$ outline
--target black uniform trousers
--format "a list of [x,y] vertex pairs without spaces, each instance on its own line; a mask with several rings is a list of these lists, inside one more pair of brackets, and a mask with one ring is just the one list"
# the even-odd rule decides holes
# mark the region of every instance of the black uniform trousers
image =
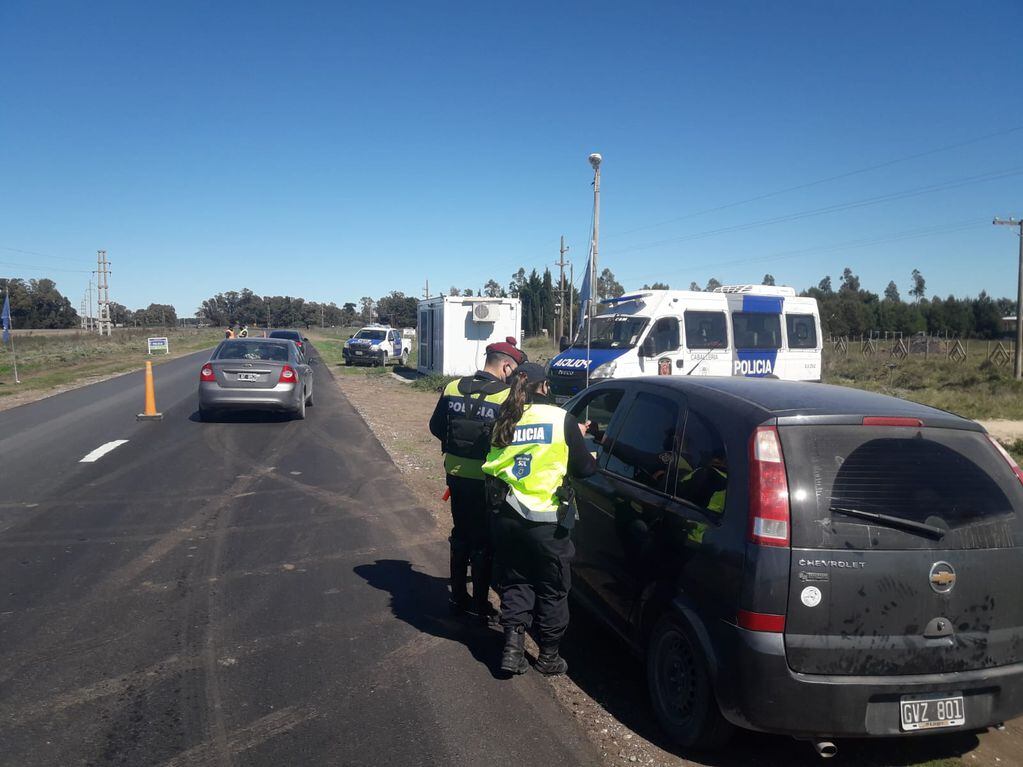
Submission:
[[569,623],[568,593],[571,585],[570,564],[574,556],[575,549],[568,530],[554,523],[534,522],[525,519],[505,504],[491,520],[501,606],[500,624],[505,628],[523,626],[527,629],[535,623],[537,640],[541,649],[557,647]]
[[471,562],[473,574],[473,591],[475,599],[481,606],[486,599],[491,582],[493,553],[489,525],[490,512],[487,507],[484,480],[447,475],[447,484],[450,490],[450,504],[453,527],[450,535],[451,553],[451,590],[453,600],[464,600],[467,595],[467,572]]

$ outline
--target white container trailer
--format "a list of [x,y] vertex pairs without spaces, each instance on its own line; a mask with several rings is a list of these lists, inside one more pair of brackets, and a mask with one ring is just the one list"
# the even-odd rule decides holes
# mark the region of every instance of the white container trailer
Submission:
[[510,337],[521,339],[521,306],[518,298],[501,298],[440,296],[419,301],[417,337],[418,343],[418,372],[425,374],[440,374],[450,376],[470,375],[484,366],[486,346]]

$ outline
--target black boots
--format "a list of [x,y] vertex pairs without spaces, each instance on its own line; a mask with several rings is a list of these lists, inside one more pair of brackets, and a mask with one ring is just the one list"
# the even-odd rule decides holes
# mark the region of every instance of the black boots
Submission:
[[567,671],[568,663],[560,656],[558,645],[554,645],[546,648],[541,647],[539,656],[535,665],[535,669],[546,676],[554,676],[563,674]]
[[453,614],[461,614],[469,611],[471,607],[471,600],[467,588],[467,578],[470,560],[469,546],[460,541],[449,539],[450,545],[450,587],[451,591],[449,603],[449,608]]
[[505,643],[502,654],[500,668],[502,672],[515,675],[522,674],[528,670],[528,663],[525,656],[525,630],[524,625],[505,629]]

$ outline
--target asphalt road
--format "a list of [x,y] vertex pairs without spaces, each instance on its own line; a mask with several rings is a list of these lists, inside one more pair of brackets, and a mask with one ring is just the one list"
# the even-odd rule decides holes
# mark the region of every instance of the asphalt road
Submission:
[[[214,424],[197,421],[195,396],[201,353],[156,368],[157,407],[165,414],[162,422],[135,422],[143,400],[141,373],[128,375],[0,413],[0,763],[15,765],[374,765],[597,764],[599,755],[538,674],[502,681],[493,674],[501,635],[451,619],[446,613],[446,542],[425,511],[408,498],[399,474],[363,421],[341,396],[324,365],[316,365],[316,403],[303,421],[243,414]],[[114,439],[128,440],[91,464],[79,460]]]

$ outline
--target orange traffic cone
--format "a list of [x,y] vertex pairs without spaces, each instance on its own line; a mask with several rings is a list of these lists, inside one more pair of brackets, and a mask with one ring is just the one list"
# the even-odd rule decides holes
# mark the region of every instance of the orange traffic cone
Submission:
[[145,411],[137,415],[137,420],[162,420],[163,414],[156,411],[154,382],[151,361],[146,361],[145,382]]

